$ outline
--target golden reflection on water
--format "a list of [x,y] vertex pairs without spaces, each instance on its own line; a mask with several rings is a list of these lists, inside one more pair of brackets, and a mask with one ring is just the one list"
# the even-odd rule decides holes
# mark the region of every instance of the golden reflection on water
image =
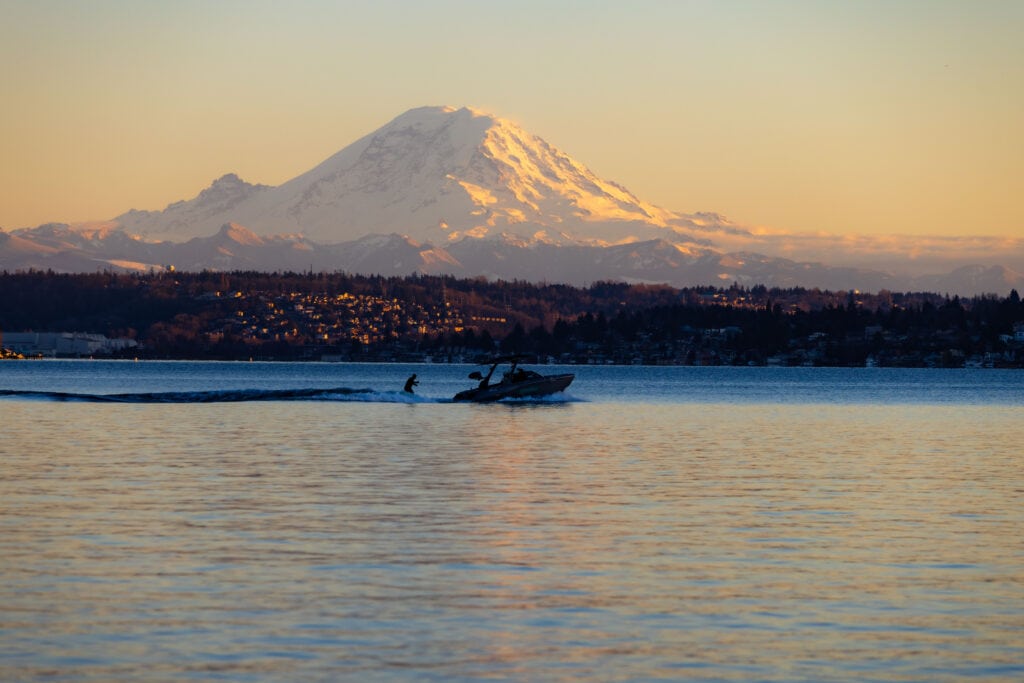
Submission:
[[283,404],[123,406],[10,402],[2,444],[0,564],[0,679],[15,680],[62,676],[76,680],[154,680],[210,674],[266,680],[401,679],[427,673],[438,678],[744,680],[950,680],[966,676],[1007,681],[1024,674],[1022,638],[1022,409],[1010,407],[587,404],[495,406],[298,403]]

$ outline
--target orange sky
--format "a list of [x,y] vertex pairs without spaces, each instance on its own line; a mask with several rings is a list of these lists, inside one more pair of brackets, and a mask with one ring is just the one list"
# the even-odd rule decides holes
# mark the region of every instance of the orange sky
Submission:
[[677,212],[717,211],[744,225],[841,234],[982,235],[1021,237],[1024,230],[1024,3],[1013,1],[722,1],[603,3],[587,1],[490,3],[444,0],[434,2],[151,2],[99,0],[58,2],[0,1],[0,93],[0,226],[7,230],[47,223],[111,218],[131,208],[156,209],[195,195],[215,178],[232,171],[251,182],[278,185],[412,107],[438,104],[473,105],[511,119],[646,200]]

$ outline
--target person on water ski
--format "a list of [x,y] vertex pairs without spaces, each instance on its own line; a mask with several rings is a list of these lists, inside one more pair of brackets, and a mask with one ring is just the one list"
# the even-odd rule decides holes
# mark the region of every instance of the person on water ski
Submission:
[[413,387],[418,385],[417,375],[414,372],[406,381],[404,387],[404,391],[408,393],[413,393]]

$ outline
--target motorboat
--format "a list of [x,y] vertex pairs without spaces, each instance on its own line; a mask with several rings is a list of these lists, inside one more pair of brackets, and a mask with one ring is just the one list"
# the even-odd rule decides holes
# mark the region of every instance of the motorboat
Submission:
[[[469,378],[479,382],[478,386],[458,393],[454,397],[454,401],[492,402],[508,398],[537,398],[563,391],[573,380],[575,375],[571,373],[552,375],[544,375],[519,367],[519,363],[524,360],[524,356],[513,355],[493,358],[489,363],[490,369],[484,376],[479,370],[469,374]],[[506,365],[510,366],[503,372],[501,381],[491,383],[492,378],[498,367]]]

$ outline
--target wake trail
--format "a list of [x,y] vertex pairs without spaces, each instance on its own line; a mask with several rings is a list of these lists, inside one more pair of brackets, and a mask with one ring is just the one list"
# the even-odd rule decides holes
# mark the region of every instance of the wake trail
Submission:
[[[453,399],[424,396],[400,391],[378,391],[368,388],[335,387],[331,388],[267,389],[240,389],[188,391],[113,393],[90,393],[26,390],[0,390],[0,399],[31,400],[58,402],[140,404],[190,404],[292,401],[356,402],[373,403],[454,403]],[[568,395],[558,395],[539,398],[505,399],[493,403],[509,405],[559,404],[580,401]]]
[[68,402],[111,403],[217,403],[275,401],[389,400],[389,396],[396,392],[376,392],[369,388],[358,389],[339,387],[335,388],[267,389],[250,389],[195,391],[147,392],[102,394],[65,392],[0,390],[0,398],[21,398]]

